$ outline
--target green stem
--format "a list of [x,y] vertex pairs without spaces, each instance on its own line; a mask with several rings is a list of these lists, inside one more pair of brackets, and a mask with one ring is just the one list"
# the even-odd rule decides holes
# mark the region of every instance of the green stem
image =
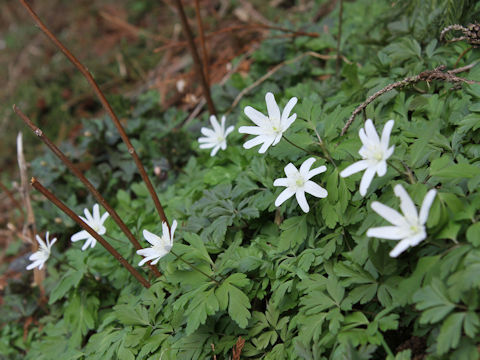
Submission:
[[[413,175],[409,169],[407,171],[403,171],[401,170],[397,167],[390,161],[389,164],[392,168],[396,170],[400,175],[406,176],[410,183],[411,184],[415,184],[416,181],[415,180],[413,177]],[[402,165],[403,165],[405,166],[406,165],[402,163]]]
[[170,251],[175,257],[191,267],[193,269],[197,271],[207,277],[213,281],[218,285],[220,285],[220,284],[216,279],[211,276],[207,274],[191,263],[183,259],[183,258],[172,251]]
[[381,337],[381,343],[383,347],[387,354],[393,358],[395,358],[394,354],[393,353],[386,342],[382,334]]

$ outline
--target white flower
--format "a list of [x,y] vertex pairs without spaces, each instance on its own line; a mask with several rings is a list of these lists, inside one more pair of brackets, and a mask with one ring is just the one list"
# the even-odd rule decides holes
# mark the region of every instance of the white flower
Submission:
[[147,230],[143,230],[143,236],[153,247],[141,249],[136,251],[137,254],[146,257],[137,264],[141,266],[147,262],[154,259],[151,263],[151,265],[155,265],[161,258],[169,253],[173,245],[173,239],[175,230],[177,226],[177,221],[174,219],[170,232],[166,223],[167,222],[162,222],[162,236],[160,237],[152,233]]
[[368,119],[365,123],[365,130],[363,127],[359,131],[359,136],[363,144],[359,151],[359,153],[363,159],[354,163],[343,170],[340,174],[341,177],[347,177],[355,173],[365,170],[360,185],[360,194],[364,197],[376,172],[380,177],[385,175],[387,170],[386,160],[393,154],[394,146],[389,147],[389,142],[390,134],[394,124],[394,120],[389,120],[385,125],[383,129],[381,139],[379,137],[371,119]]
[[400,241],[390,253],[390,257],[396,257],[408,248],[418,245],[427,236],[425,228],[425,224],[427,220],[430,208],[434,200],[436,193],[435,189],[430,190],[426,195],[423,201],[419,215],[412,200],[404,188],[400,185],[396,185],[394,189],[396,196],[400,198],[400,206],[403,216],[395,210],[379,202],[374,201],[371,206],[374,211],[392,224],[394,226],[389,226],[370,228],[367,232],[367,236]]
[[50,242],[49,237],[49,233],[47,230],[45,237],[45,242],[36,234],[36,239],[39,245],[39,250],[32,254],[28,259],[33,262],[25,268],[28,270],[38,267],[39,270],[41,270],[48,259],[50,255],[52,245],[58,240],[54,237]]
[[[95,231],[100,235],[105,234],[106,228],[102,225],[109,216],[108,212],[104,213],[100,218],[99,205],[95,204],[93,207],[93,217],[86,207],[84,210],[85,217],[79,216],[82,220],[86,223]],[[82,247],[82,251],[88,248],[89,245],[92,249],[96,244],[96,239],[92,236],[85,230],[83,230],[72,235],[71,241],[74,242],[81,240],[86,240]]]
[[225,116],[221,117],[221,126],[213,114],[210,118],[210,122],[212,126],[213,130],[206,127],[202,127],[201,130],[202,134],[206,137],[200,137],[198,140],[201,149],[206,149],[213,148],[210,155],[215,156],[219,149],[225,150],[227,146],[226,141],[226,137],[234,130],[234,126],[230,126],[225,131]]
[[259,153],[265,153],[270,146],[274,146],[281,140],[282,135],[295,120],[296,118],[296,114],[290,115],[291,111],[297,102],[297,98],[294,97],[289,100],[281,115],[280,110],[272,93],[268,92],[265,97],[268,113],[268,117],[253,108],[249,106],[245,107],[244,112],[248,118],[254,122],[256,126],[243,126],[239,128],[239,132],[258,136],[248,141],[243,145],[245,149],[249,149],[262,143],[264,144],[259,148]]
[[277,198],[275,202],[275,206],[279,206],[284,202],[295,194],[297,201],[301,208],[305,213],[309,212],[309,206],[306,200],[305,192],[310,194],[316,197],[323,198],[327,197],[328,192],[323,188],[309,179],[316,175],[326,171],[326,166],[322,166],[310,170],[311,166],[315,162],[315,158],[309,158],[301,165],[299,170],[290,162],[284,169],[287,178],[280,178],[275,180],[273,186],[285,186],[286,188]]

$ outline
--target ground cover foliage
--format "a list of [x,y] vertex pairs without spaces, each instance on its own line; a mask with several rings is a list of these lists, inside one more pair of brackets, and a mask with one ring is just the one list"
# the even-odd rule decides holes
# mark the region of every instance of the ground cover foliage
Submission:
[[[264,94],[271,90],[282,107],[295,95],[297,119],[284,135],[308,153],[282,140],[264,154],[242,148],[246,138],[236,131],[229,136],[227,149],[213,157],[198,148],[199,127],[208,123],[206,115],[177,131],[172,131],[185,115],[173,108],[162,114],[155,111],[156,97],[152,92],[141,97],[134,106],[124,106],[129,133],[145,165],[152,170],[157,165],[168,170],[168,179],[156,185],[169,218],[179,222],[172,250],[216,281],[195,270],[170,253],[157,264],[163,275],[148,290],[141,287],[101,246],[82,252],[79,244],[67,246],[69,237],[60,233],[75,231],[68,219],[55,225],[54,217],[61,216],[48,204],[38,205],[40,226],[58,234],[63,245],[54,248],[45,285],[50,302],[41,309],[30,298],[18,305],[18,296],[7,297],[1,314],[15,320],[34,313],[39,325],[23,336],[22,329],[13,321],[1,328],[0,352],[12,358],[43,359],[185,359],[228,358],[240,336],[246,341],[240,357],[256,359],[412,359],[475,359],[479,358],[480,218],[480,85],[434,81],[387,92],[366,108],[366,114],[380,130],[389,118],[396,120],[389,143],[396,145],[385,176],[374,178],[364,198],[357,192],[361,174],[340,178],[339,172],[359,159],[361,114],[342,138],[340,131],[356,106],[385,85],[443,64],[451,70],[467,43],[439,43],[440,30],[451,23],[467,24],[479,10],[478,5],[466,2],[434,1],[401,3],[359,1],[345,3],[342,42],[343,61],[337,78],[335,60],[327,61],[307,56],[281,69],[246,95],[227,117],[227,125],[252,125],[242,111],[248,105],[265,112]],[[92,130],[71,153],[95,162],[87,176],[98,183],[138,239],[144,229],[160,234],[161,225],[146,187],[138,181],[132,164],[106,118],[85,121],[85,130]],[[388,256],[395,242],[366,237],[366,230],[386,223],[369,207],[374,200],[398,209],[393,188],[402,183],[418,207],[429,189],[438,189],[427,222],[427,239],[395,259]],[[236,95],[275,65],[309,51],[329,52],[336,47],[335,35],[327,33],[318,38],[306,37],[269,39],[260,45],[247,76],[234,75],[224,86],[213,86],[214,101],[220,114],[228,110]],[[307,196],[311,212],[303,213],[293,197],[278,208],[273,203],[282,190],[272,185],[275,179],[284,176],[283,167],[290,162],[297,166],[314,154],[315,166],[326,165],[327,171],[314,179],[329,192],[325,200]],[[34,174],[48,185],[58,184],[58,194],[79,213],[94,201],[80,191],[80,184],[47,155],[34,161]],[[109,241],[134,265],[141,260],[110,218],[105,224]],[[320,33],[324,24],[336,21],[335,12],[321,24],[295,24]],[[479,59],[476,48],[460,59],[459,67]],[[458,76],[480,81],[480,65]],[[317,133],[333,160],[324,160]],[[105,145],[103,154],[92,153],[94,141]]]

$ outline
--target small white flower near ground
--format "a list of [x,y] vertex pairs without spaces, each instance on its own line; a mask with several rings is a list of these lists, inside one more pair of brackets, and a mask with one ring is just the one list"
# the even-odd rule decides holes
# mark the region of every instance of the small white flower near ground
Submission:
[[365,123],[365,128],[361,128],[359,131],[359,136],[363,144],[358,153],[362,156],[362,160],[354,163],[343,170],[340,174],[341,177],[347,177],[358,172],[365,170],[360,183],[360,193],[364,197],[376,173],[380,177],[385,175],[387,170],[387,165],[386,160],[393,154],[394,146],[389,147],[389,141],[391,132],[394,124],[394,120],[389,120],[385,125],[383,129],[381,139],[379,137],[371,119],[367,119]]
[[171,227],[170,232],[166,223],[167,222],[162,222],[162,235],[161,237],[148,231],[149,230],[143,230],[143,236],[152,246],[148,248],[141,249],[136,251],[137,254],[146,257],[140,261],[138,265],[140,266],[144,265],[147,261],[154,260],[150,263],[153,265],[157,264],[160,259],[169,253],[173,245],[173,241],[174,233],[176,229],[178,221],[174,220]]
[[417,245],[426,238],[427,234],[425,228],[425,224],[428,218],[429,211],[436,195],[436,189],[430,190],[426,195],[421,206],[420,213],[417,212],[417,208],[404,188],[399,184],[394,187],[395,194],[400,200],[400,206],[402,214],[391,208],[379,202],[375,201],[370,205],[374,211],[392,224],[392,226],[377,227],[368,229],[367,236],[393,240],[399,240],[399,242],[390,253],[390,257],[396,257],[404,251],[409,248]]
[[45,242],[41,239],[39,235],[36,235],[36,239],[39,245],[39,250],[34,253],[30,255],[29,260],[33,262],[27,266],[26,269],[29,270],[36,268],[41,270],[48,259],[50,257],[51,249],[54,244],[57,240],[55,237],[50,242],[49,237],[49,233],[47,230],[45,237]]
[[268,116],[266,116],[257,110],[249,106],[245,107],[244,112],[248,118],[254,122],[256,126],[243,126],[239,128],[239,132],[258,136],[244,143],[243,148],[249,149],[258,145],[262,144],[258,152],[261,153],[265,153],[270,146],[275,146],[281,139],[283,134],[296,119],[296,114],[290,115],[290,113],[298,100],[295,96],[289,100],[282,113],[281,113],[273,94],[268,92],[265,97],[267,108]]
[[275,180],[273,186],[283,186],[287,188],[276,198],[275,206],[279,206],[288,199],[294,195],[296,196],[297,201],[301,208],[305,213],[309,212],[309,207],[305,195],[307,193],[319,198],[325,198],[328,194],[327,190],[310,180],[314,176],[326,171],[326,166],[322,166],[309,170],[315,161],[315,158],[309,158],[301,165],[299,170],[290,162],[284,169],[287,178],[280,178]]
[[[100,217],[99,205],[95,204],[93,207],[93,216],[86,207],[84,210],[85,217],[79,216],[82,220],[86,223],[95,231],[100,235],[106,234],[106,229],[103,224],[109,215],[107,211]],[[76,242],[82,240],[86,240],[82,247],[82,251],[86,250],[90,246],[92,249],[96,244],[96,239],[92,236],[85,230],[83,230],[72,235],[71,240],[72,242]]]
[[202,127],[201,130],[202,134],[206,137],[200,137],[198,140],[201,149],[208,149],[213,148],[210,155],[215,156],[219,149],[225,150],[227,148],[226,139],[229,134],[235,129],[233,125],[229,127],[225,130],[225,123],[226,119],[224,115],[221,117],[221,126],[213,114],[210,118],[210,122],[212,126],[212,129],[206,127]]

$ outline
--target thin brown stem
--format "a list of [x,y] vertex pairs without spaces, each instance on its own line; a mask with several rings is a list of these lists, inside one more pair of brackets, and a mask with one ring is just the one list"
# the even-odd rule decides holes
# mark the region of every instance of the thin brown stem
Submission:
[[[112,217],[122,231],[127,237],[136,249],[138,250],[142,249],[142,247],[135,237],[118,215],[115,210],[111,207],[107,201],[93,185],[83,174],[66,156],[43,132],[43,131],[36,126],[15,104],[12,108],[15,112],[24,122],[44,143],[67,167],[85,186],[95,198],[107,211]],[[160,272],[155,266],[149,265],[151,269],[157,277],[162,276]]]
[[58,39],[45,25],[25,0],[19,0],[28,12],[38,26],[47,36],[64,54],[84,76],[99,99],[99,100],[113,121],[119,133],[134,161],[142,178],[146,185],[161,219],[169,225],[168,221],[163,208],[150,180],[140,160],[123,127],[108,101],[91,74],[88,70]]
[[468,70],[472,67],[468,65],[460,69],[456,69],[449,71],[445,71],[445,66],[440,66],[432,70],[427,70],[415,75],[388,85],[375,93],[369,97],[355,109],[343,128],[340,135],[343,136],[353,122],[357,114],[365,110],[366,107],[377,98],[383,94],[397,88],[402,88],[406,86],[415,84],[421,81],[424,81],[428,83],[432,81],[437,80],[454,83],[478,84],[479,82],[458,77],[454,74]]
[[129,264],[109,243],[86,223],[69,208],[63,203],[53,194],[48,190],[36,179],[32,177],[31,181],[31,185],[37,190],[43,194],[44,196],[61,210],[86,231],[93,237],[113,256],[120,262],[122,266],[126,268],[144,287],[148,288],[150,287],[150,283],[140,275],[140,273]]
[[337,77],[339,74],[341,62],[341,54],[340,50],[341,42],[343,19],[343,0],[340,0],[340,5],[338,23],[337,47],[336,71]]
[[207,86],[210,86],[209,65],[209,58],[205,40],[205,35],[204,30],[203,23],[200,11],[200,7],[199,0],[195,0],[196,19],[198,28],[201,47],[202,51],[203,65],[203,69]]
[[195,70],[200,78],[201,84],[203,90],[204,96],[207,102],[207,106],[209,111],[212,115],[216,115],[216,110],[213,101],[211,97],[210,91],[205,75],[203,71],[202,63],[198,54],[191,29],[185,14],[181,0],[174,0],[175,4],[182,26],[184,33],[187,38],[188,44],[194,64]]
[[0,181],[0,189],[5,192],[11,201],[14,205],[16,207],[23,213],[24,213],[24,211],[22,207],[18,201],[15,198],[12,192]]

